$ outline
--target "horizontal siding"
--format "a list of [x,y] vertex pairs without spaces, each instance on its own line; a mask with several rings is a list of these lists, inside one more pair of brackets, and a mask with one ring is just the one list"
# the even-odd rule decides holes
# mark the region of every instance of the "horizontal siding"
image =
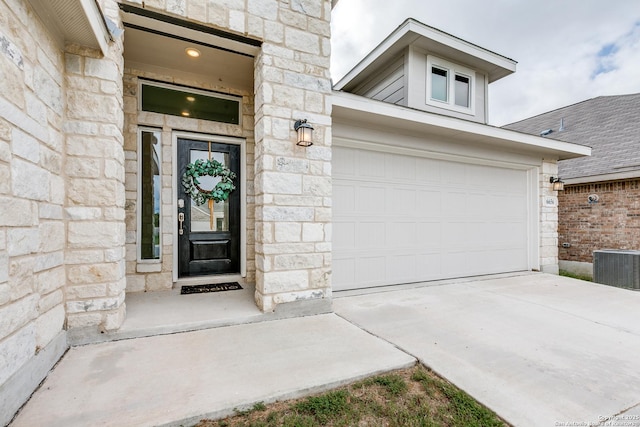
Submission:
[[399,104],[404,105],[404,56],[401,56],[387,67],[356,89],[353,93],[373,99],[390,103]]

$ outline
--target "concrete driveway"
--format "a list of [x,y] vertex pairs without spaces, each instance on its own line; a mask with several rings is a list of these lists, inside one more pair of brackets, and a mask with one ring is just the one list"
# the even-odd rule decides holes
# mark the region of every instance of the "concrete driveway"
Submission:
[[547,274],[525,274],[506,277],[473,280],[412,288],[390,288],[363,295],[336,294],[333,302],[336,313],[371,333],[388,341],[415,357],[517,426],[612,425],[640,426],[640,293]]

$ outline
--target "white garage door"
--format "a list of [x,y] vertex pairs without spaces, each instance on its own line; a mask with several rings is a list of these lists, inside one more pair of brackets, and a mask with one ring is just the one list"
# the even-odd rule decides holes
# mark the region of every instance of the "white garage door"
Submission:
[[466,163],[375,151],[358,148],[333,147],[333,290],[352,289],[503,272],[528,270],[528,182],[526,170]]

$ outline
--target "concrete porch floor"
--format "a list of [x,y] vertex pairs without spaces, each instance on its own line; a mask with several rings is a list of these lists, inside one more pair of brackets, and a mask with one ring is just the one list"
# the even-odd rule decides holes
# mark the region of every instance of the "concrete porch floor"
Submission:
[[274,320],[313,314],[321,314],[330,312],[330,306],[319,304],[313,312],[313,307],[307,312],[293,308],[289,310],[264,313],[257,306],[254,300],[255,284],[243,284],[243,289],[220,292],[181,295],[179,287],[166,291],[144,292],[127,294],[126,299],[127,314],[123,326],[117,331],[101,334],[94,330],[84,331],[70,331],[69,338],[70,345],[81,345],[191,331]]

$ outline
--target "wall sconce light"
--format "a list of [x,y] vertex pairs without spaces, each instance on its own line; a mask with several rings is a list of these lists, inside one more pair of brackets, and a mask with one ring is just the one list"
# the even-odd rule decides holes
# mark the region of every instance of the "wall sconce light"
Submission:
[[306,119],[297,120],[294,125],[294,129],[297,133],[297,145],[299,146],[308,147],[313,145],[312,137],[314,128],[308,123]]
[[558,177],[550,177],[550,182],[552,185],[552,190],[555,191],[564,191],[564,182]]

